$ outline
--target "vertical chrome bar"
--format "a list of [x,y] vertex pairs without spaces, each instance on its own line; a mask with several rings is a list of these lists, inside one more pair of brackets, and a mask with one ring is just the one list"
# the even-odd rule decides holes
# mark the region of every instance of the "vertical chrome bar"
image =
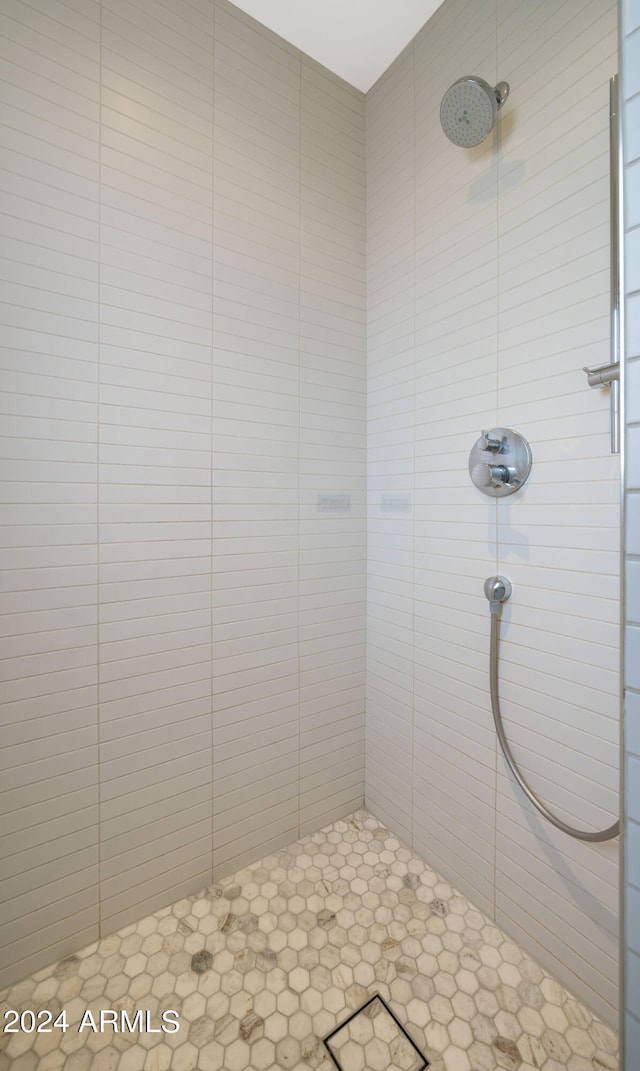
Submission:
[[[619,249],[619,174],[618,95],[618,76],[614,75],[610,80],[610,111],[609,124],[610,146],[610,326],[611,364],[620,361],[620,272]],[[611,453],[620,453],[620,382],[612,381],[610,385],[611,429]]]

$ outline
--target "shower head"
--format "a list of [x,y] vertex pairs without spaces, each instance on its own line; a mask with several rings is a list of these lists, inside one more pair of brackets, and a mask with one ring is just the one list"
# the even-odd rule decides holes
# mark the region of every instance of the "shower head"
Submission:
[[481,78],[473,76],[459,78],[445,93],[440,106],[440,121],[445,134],[454,144],[464,147],[474,147],[486,138],[493,128],[498,113],[509,93],[509,85],[505,82],[501,82],[494,88]]

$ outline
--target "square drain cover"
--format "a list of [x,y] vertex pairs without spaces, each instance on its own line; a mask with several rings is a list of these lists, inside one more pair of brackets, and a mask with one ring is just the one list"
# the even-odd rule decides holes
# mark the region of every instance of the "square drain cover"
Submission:
[[338,1071],[424,1071],[430,1063],[417,1048],[407,1032],[390,1009],[379,995],[375,995],[324,1039],[324,1044]]

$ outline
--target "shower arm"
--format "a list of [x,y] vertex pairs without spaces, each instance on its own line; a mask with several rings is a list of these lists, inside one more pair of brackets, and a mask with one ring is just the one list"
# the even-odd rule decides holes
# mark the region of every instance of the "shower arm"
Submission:
[[511,584],[504,577],[492,577],[485,582],[485,594],[490,602],[491,630],[490,637],[490,684],[492,712],[496,731],[504,756],[513,775],[522,790],[536,810],[546,819],[558,829],[576,839],[592,842],[602,842],[616,837],[619,833],[619,820],[605,830],[592,832],[580,830],[566,823],[555,815],[537,796],[522,774],[512,753],[505,733],[500,706],[499,693],[499,633],[501,604],[508,599],[511,593]]

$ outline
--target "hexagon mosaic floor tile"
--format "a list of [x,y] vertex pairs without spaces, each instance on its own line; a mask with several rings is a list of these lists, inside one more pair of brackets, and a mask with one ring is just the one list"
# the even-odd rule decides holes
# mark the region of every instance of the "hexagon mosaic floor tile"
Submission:
[[368,1001],[325,1039],[325,1045],[339,1071],[425,1071],[428,1065],[426,1058],[419,1051],[411,1038],[381,998],[377,995]]
[[[333,1038],[345,1071],[418,1071],[417,1053],[430,1061],[430,1071],[617,1071],[617,1036],[367,812],[361,810],[192,896],[162,910],[0,992],[0,1017],[5,1032],[0,1035],[0,1071],[337,1071],[324,1040]],[[367,1022],[352,1014],[377,995],[387,1004],[411,1043],[381,1008]],[[338,1029],[350,1019],[346,1034]]]

